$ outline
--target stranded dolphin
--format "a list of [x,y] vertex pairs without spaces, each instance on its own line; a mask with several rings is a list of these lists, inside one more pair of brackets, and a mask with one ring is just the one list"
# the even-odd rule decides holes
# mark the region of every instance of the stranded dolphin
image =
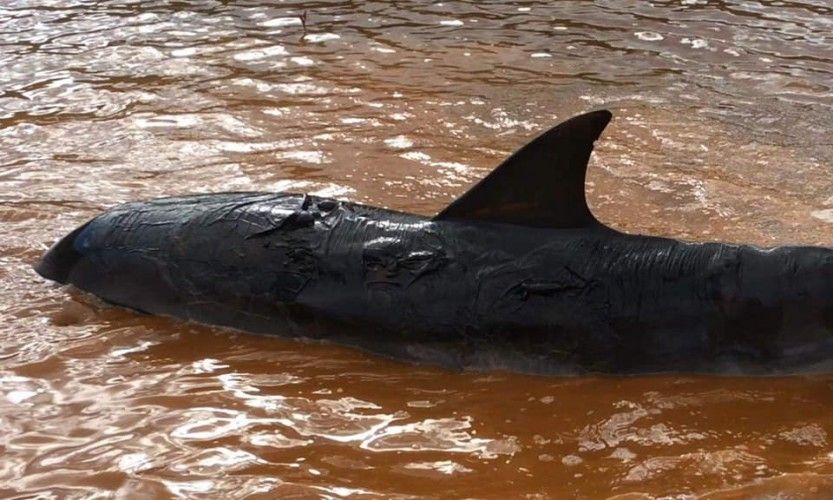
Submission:
[[833,352],[833,250],[815,247],[758,248],[744,245],[690,242],[620,233],[598,222],[587,207],[584,189],[586,167],[595,141],[612,118],[608,111],[596,111],[569,120],[540,135],[433,218],[303,194],[247,193],[209,194],[125,204],[98,216],[59,241],[34,268],[41,276],[91,292],[112,303],[147,312],[260,333],[329,340],[398,358],[466,368],[497,368],[536,373],[626,373],[671,371],[733,373],[788,373],[829,370]]

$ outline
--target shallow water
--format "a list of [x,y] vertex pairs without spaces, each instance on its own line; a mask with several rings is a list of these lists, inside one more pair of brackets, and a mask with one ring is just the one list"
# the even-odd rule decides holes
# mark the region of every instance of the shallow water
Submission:
[[[409,496],[641,498],[666,495],[729,498],[779,494],[824,498],[833,495],[833,377],[731,378],[687,376],[552,378],[493,373],[460,373],[396,363],[344,348],[245,335],[126,312],[38,278],[29,266],[58,238],[104,208],[124,201],[195,192],[234,190],[304,190],[426,214],[437,211],[531,136],[578,112],[607,106],[617,116],[599,144],[589,172],[590,203],[600,219],[623,230],[700,240],[833,245],[833,37],[833,11],[827,1],[716,0],[507,2],[182,2],[4,1],[0,10],[0,400],[0,495],[229,497],[258,496],[338,497]],[[297,15],[308,10],[306,37]]]

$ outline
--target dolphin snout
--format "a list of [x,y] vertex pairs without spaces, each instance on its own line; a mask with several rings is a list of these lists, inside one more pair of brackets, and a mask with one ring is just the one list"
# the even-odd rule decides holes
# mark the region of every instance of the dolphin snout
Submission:
[[34,265],[34,269],[38,274],[47,279],[62,283],[67,283],[71,273],[83,256],[77,249],[76,241],[78,236],[89,224],[89,222],[81,226],[59,241]]

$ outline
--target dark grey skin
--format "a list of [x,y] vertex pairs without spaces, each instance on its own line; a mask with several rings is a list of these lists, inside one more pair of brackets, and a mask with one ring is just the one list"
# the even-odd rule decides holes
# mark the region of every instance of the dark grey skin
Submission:
[[815,247],[782,247],[771,249],[715,243],[695,243],[619,233],[595,221],[584,200],[584,174],[593,143],[611,118],[604,110],[571,119],[532,141],[434,219],[357,204],[298,194],[228,193],[165,199],[119,206],[87,223],[56,244],[35,268],[42,276],[86,290],[110,302],[142,311],[264,334],[320,339],[355,346],[391,357],[460,368],[497,369],[546,374],[688,372],[777,374],[831,371],[833,356],[833,250]]

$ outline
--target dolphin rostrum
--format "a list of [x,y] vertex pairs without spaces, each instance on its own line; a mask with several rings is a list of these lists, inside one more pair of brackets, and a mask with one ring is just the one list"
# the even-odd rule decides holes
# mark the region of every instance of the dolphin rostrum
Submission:
[[563,122],[521,148],[481,181],[433,218],[309,195],[278,193],[225,193],[161,199],[118,206],[84,224],[56,244],[34,268],[42,276],[93,293],[107,301],[141,311],[259,333],[327,340],[398,358],[464,368],[495,368],[534,373],[636,373],[640,372],[789,373],[831,370],[833,357],[833,250],[819,247],[780,247],[767,249],[723,243],[695,243],[618,232],[598,222],[587,207],[584,188],[586,167],[594,144],[612,117],[608,111],[595,111]]

